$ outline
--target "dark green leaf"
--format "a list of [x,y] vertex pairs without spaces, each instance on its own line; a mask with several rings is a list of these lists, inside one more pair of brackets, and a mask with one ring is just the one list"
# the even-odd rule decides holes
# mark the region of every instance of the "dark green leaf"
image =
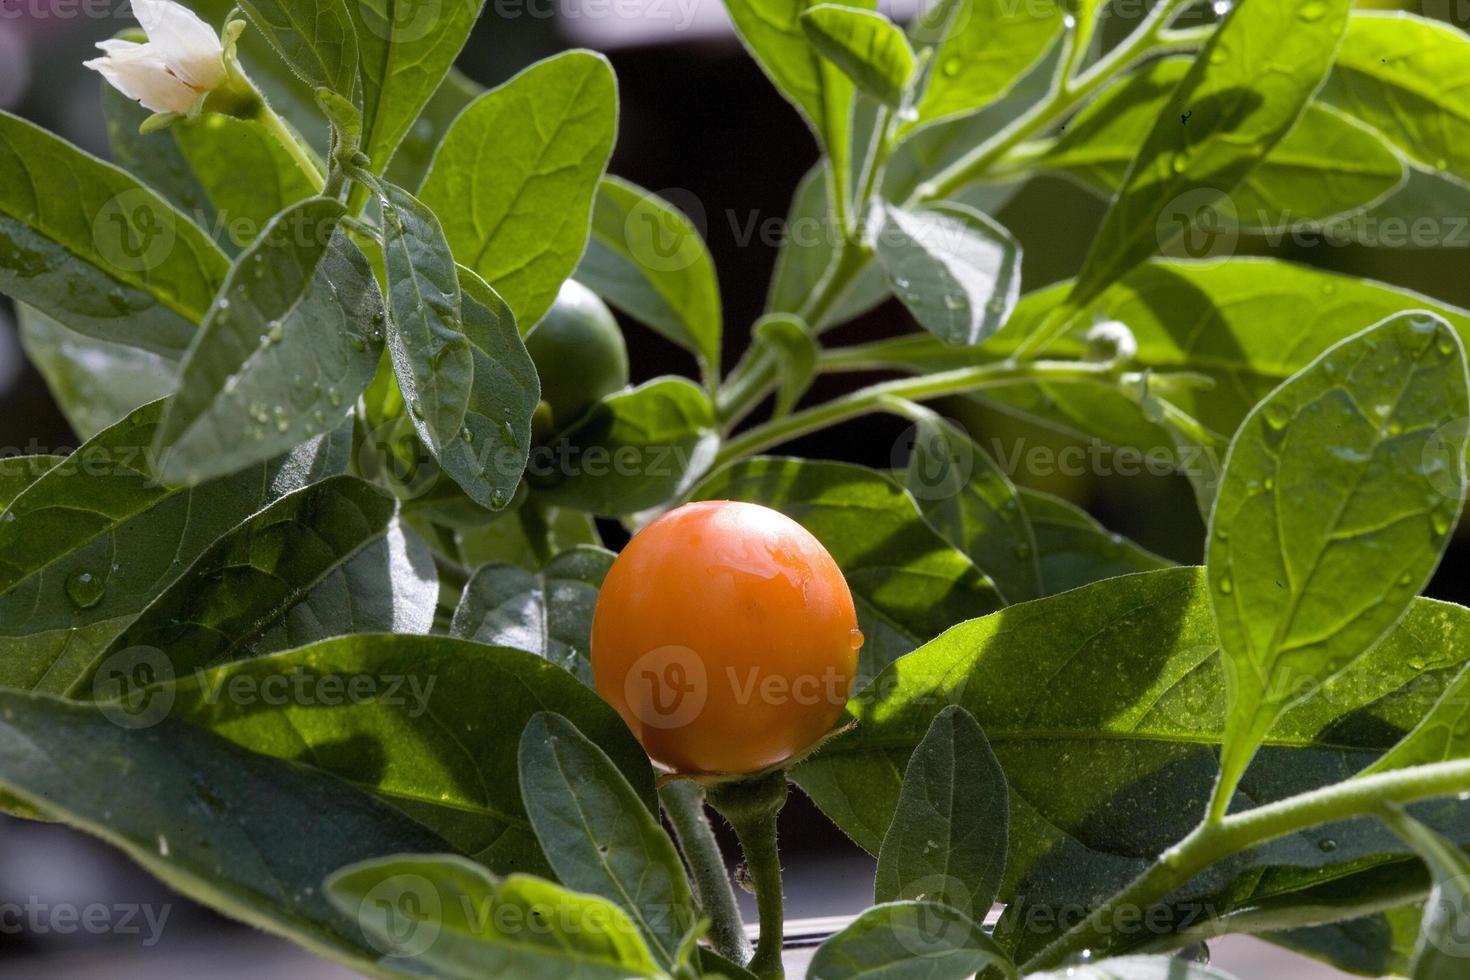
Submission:
[[538,573],[507,563],[492,563],[479,568],[465,588],[451,626],[450,634],[494,646],[510,647],[532,652],[576,675],[591,686],[590,651],[591,622],[598,591],[615,555],[599,547],[581,546],[554,556]]
[[454,259],[437,216],[404,190],[388,184],[382,186],[383,244],[387,272],[388,318],[388,344],[399,389],[410,410],[416,432],[436,457],[459,440],[474,382],[474,357],[465,331],[462,294]]
[[521,793],[537,837],[558,879],[570,888],[605,898],[623,910],[637,925],[661,966],[672,967],[682,938],[696,921],[694,902],[682,862],[670,838],[647,805],[605,753],[567,718],[550,711],[535,715],[527,726],[519,748]]
[[463,564],[472,568],[491,562],[505,562],[529,569],[540,568],[549,556],[582,545],[601,546],[601,541],[591,516],[576,510],[541,506],[537,503],[539,515],[527,517],[520,508],[504,510],[491,524],[463,529],[456,532],[458,557]]
[[115,845],[172,888],[231,917],[298,941],[313,951],[367,970],[373,954],[320,893],[323,879],[344,864],[409,851],[443,850],[443,841],[387,804],[325,775],[238,748],[207,733],[167,719],[141,730],[123,726],[114,713],[24,692],[0,691],[0,787],[46,814]]
[[1464,350],[1454,331],[1429,314],[1409,314],[1384,322],[1332,348],[1270,396],[1248,416],[1230,450],[1211,525],[1207,567],[1221,644],[1230,667],[1229,718],[1222,766],[1227,784],[1237,779],[1280,713],[1300,695],[1303,682],[1322,682],[1350,665],[1392,629],[1437,566],[1464,499],[1465,418],[1470,415]]
[[537,448],[531,457],[527,481],[551,504],[607,515],[631,514],[682,496],[708,466],[717,444],[713,409],[705,392],[681,378],[663,378],[605,398],[572,427],[560,433],[552,444]]
[[453,855],[424,855],[365,862],[338,871],[327,882],[327,896],[342,913],[354,919],[373,943],[386,954],[383,966],[455,980],[482,980],[487,977],[514,977],[518,980],[614,980],[662,976],[630,921],[617,906],[523,874],[498,880],[478,865]]
[[722,327],[721,301],[713,262],[697,229],[683,213],[644,189],[615,177],[604,177],[599,185],[592,217],[591,237],[576,273],[577,279],[623,310],[696,355],[705,374],[718,374]]
[[872,907],[820,947],[813,958],[807,976],[813,980],[857,980],[864,977],[885,980],[965,980],[993,968],[1014,979],[1016,968],[979,925],[958,911],[934,902],[900,902]]
[[0,112],[0,170],[12,176],[0,187],[0,292],[34,306],[77,331],[112,342],[143,348],[174,359],[181,357],[228,271],[228,259],[198,227],[127,173],[90,156],[32,124]]
[[712,475],[692,491],[691,499],[731,499],[759,503],[781,511],[800,523],[822,542],[842,569],[858,605],[860,624],[868,640],[862,651],[858,675],[872,678],[893,655],[913,648],[914,641],[935,636],[956,622],[995,610],[1002,603],[992,584],[965,555],[950,546],[925,523],[912,496],[873,470],[845,464],[762,457],[729,466]]
[[499,87],[480,96],[457,118],[438,150],[419,196],[439,217],[458,261],[483,277],[509,303],[517,321],[529,330],[550,307],[562,282],[572,273],[586,248],[593,197],[611,151],[617,127],[617,84],[605,57],[586,51],[571,51],[535,64]]
[[300,78],[312,88],[325,87],[346,98],[352,98],[357,91],[359,57],[357,37],[347,0],[241,0],[240,5],[256,26]]
[[65,457],[46,455],[0,456],[0,514],[4,511],[19,495],[57,465],[63,461]]
[[174,392],[178,382],[178,362],[141,348],[110,343],[72,330],[37,310],[22,304],[17,309],[21,345],[33,367],[40,373],[75,434],[84,439],[91,438],[136,409]]
[[885,16],[871,11],[829,3],[820,3],[801,14],[800,23],[814,47],[853,81],[858,89],[892,109],[899,107],[915,69],[915,56],[904,33]]
[[1054,595],[1098,581],[1121,575],[1160,569],[1172,564],[1118,534],[1110,532],[1084,511],[1059,498],[1033,490],[1021,489],[1019,493],[1036,539],[1044,595]]
[[368,155],[378,173],[386,169],[399,144],[439,88],[480,15],[484,0],[451,0],[429,3],[412,0],[361,0],[347,5],[353,16],[360,57],[363,115],[362,151]]
[[236,263],[183,361],[179,389],[170,402],[154,445],[165,481],[191,484],[237,471],[338,427],[376,371],[381,351],[382,300],[369,261],[338,224],[343,207],[332,199],[314,198],[280,214]]
[[876,245],[877,256],[895,293],[921,325],[947,344],[977,345],[1000,329],[1016,304],[1020,288],[1021,252],[1019,244],[1004,229],[979,212],[962,204],[947,203],[914,210],[888,206]]
[[940,711],[910,757],[893,820],[883,840],[878,862],[874,896],[875,902],[926,899],[965,913],[972,919],[983,921],[995,900],[1003,880],[1008,834],[1008,803],[1005,776],[979,724],[961,707],[952,705]]
[[[203,553],[186,574],[155,599],[99,657],[100,662],[138,647],[161,651],[175,676],[325,638],[327,634],[312,610],[312,593],[323,586],[347,603],[332,610],[330,620],[341,626],[340,615],[351,612],[351,597],[340,597],[348,568],[373,542],[381,541],[397,509],[391,496],[357,478],[344,476],[323,481],[282,498],[222,537]],[[343,632],[390,631],[393,624],[392,609],[373,610],[360,629],[347,628]],[[75,697],[90,697],[100,676],[90,671],[68,692]],[[429,601],[429,623],[438,590]]]
[[250,750],[319,768],[378,795],[443,836],[453,847],[499,873],[546,870],[547,864],[534,838],[517,779],[516,753],[524,726],[535,713],[552,709],[570,718],[611,756],[647,806],[654,806],[653,780],[647,758],[614,711],[572,676],[532,654],[442,637],[374,636],[337,638],[295,650],[222,666],[180,679],[172,689],[174,716],[211,729]]
[[345,470],[351,441],[345,430],[302,446],[289,455],[190,490],[158,483],[148,467],[148,450],[157,431],[164,403],[157,402],[138,410],[88,442],[17,497],[0,518],[0,668],[5,686],[59,693],[67,690],[100,650],[217,539],[264,506],[289,493]]
[[[1155,121],[1097,235],[1071,294],[1070,302],[1080,306],[1187,230],[1169,220],[1170,213],[1195,213],[1232,192],[1291,130],[1325,78],[1347,22],[1350,0],[1323,0],[1307,4],[1245,2],[1235,5],[1203,47],[1172,99],[1178,112],[1168,111]],[[1188,125],[1180,125],[1179,113],[1190,113]]]
[[904,486],[914,498],[928,523],[955,547],[968,555],[979,569],[990,577],[1008,604],[1037,598],[1042,590],[1037,541],[1014,485],[990,456],[959,427],[937,416],[924,416],[913,427],[913,446],[904,477]]

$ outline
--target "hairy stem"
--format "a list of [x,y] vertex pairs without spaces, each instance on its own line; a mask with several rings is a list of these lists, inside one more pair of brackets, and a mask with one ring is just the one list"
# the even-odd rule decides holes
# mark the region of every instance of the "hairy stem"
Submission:
[[306,147],[292,128],[273,110],[262,100],[259,111],[255,118],[277,141],[311,184],[316,192],[320,193],[326,188],[326,178],[314,153]]
[[660,799],[689,868],[701,910],[711,921],[709,937],[715,952],[732,962],[743,963],[751,956],[751,945],[745,931],[724,859],[704,811],[704,794],[696,783],[681,780],[666,784],[659,791]]
[[777,844],[777,818],[787,796],[786,772],[779,770],[747,781],[719,785],[709,790],[709,801],[732,826],[740,843],[757,898],[759,925],[759,939],[753,956],[747,965],[748,969],[763,980],[785,980],[782,956],[784,937],[784,903],[779,852]]
[[1085,950],[1106,946],[1116,919],[1157,905],[1194,876],[1223,859],[1296,832],[1350,817],[1381,813],[1385,804],[1405,804],[1470,791],[1470,760],[1458,760],[1359,777],[1218,820],[1207,820],[1137,879],[1023,966],[1025,972],[1054,968]]

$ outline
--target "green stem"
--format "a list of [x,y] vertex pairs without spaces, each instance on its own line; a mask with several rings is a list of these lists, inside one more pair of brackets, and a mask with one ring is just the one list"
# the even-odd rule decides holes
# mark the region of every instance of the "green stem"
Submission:
[[709,790],[709,801],[731,825],[739,840],[757,899],[760,934],[757,947],[746,968],[763,980],[783,980],[784,904],[779,853],[777,843],[777,818],[787,796],[786,772],[779,770],[747,781],[717,785]]
[[1199,873],[1223,859],[1296,832],[1357,816],[1381,813],[1386,804],[1404,805],[1432,798],[1454,795],[1470,790],[1470,760],[1456,760],[1356,778],[1215,821],[1206,821],[1127,887],[1099,907],[1083,921],[1022,966],[1024,972],[1055,968],[1085,950],[1106,947],[1118,917],[1152,908]]
[[751,429],[729,440],[716,457],[715,466],[751,455],[836,424],[889,408],[894,400],[918,401],[971,392],[1024,379],[1093,380],[1109,375],[1110,366],[1071,362],[1021,362],[1008,361],[875,384],[834,400]]
[[[1064,118],[1114,78],[1142,59],[1197,42],[1194,33],[1172,34],[1165,29],[1175,13],[1191,0],[1161,0],[1134,33],[1090,68],[1074,78],[1063,78],[1050,96],[1019,117],[1007,128],[956,161],[933,178],[914,190],[916,201],[942,199],[967,184],[983,178],[990,166],[1036,134]],[[1069,49],[1063,60],[1064,65],[1074,66],[1077,60],[1071,46],[1076,38],[1068,40]]]
[[659,790],[660,800],[688,865],[701,909],[711,922],[709,937],[715,952],[732,962],[743,963],[751,956],[751,945],[746,934],[724,859],[704,811],[704,794],[693,781],[681,780],[668,783]]
[[314,153],[306,147],[292,128],[273,110],[262,99],[259,111],[255,118],[277,141],[300,170],[307,178],[317,193],[321,193],[326,187],[326,177]]

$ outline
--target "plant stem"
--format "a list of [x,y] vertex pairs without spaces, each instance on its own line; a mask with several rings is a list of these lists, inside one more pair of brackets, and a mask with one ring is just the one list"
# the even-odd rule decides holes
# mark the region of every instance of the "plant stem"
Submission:
[[834,400],[756,427],[729,440],[716,457],[715,466],[756,453],[807,434],[877,411],[886,411],[895,400],[922,401],[944,396],[967,393],[1023,379],[1043,378],[1048,379],[1094,380],[1107,376],[1111,370],[1110,366],[1075,362],[1024,362],[1006,361],[875,384]]
[[326,178],[314,153],[307,148],[292,128],[273,110],[262,99],[258,113],[255,118],[277,141],[300,170],[307,178],[317,193],[321,193],[326,186]]
[[1227,857],[1302,830],[1356,816],[1380,813],[1386,804],[1403,804],[1470,791],[1470,760],[1456,760],[1356,778],[1215,821],[1207,820],[1137,879],[1023,966],[1023,972],[1055,968],[1084,950],[1107,946],[1116,918],[1155,906],[1200,872]]
[[717,785],[709,790],[709,801],[731,825],[739,840],[757,899],[759,918],[759,941],[747,968],[763,980],[783,980],[784,905],[779,854],[777,843],[777,818],[787,796],[786,772],[779,770],[746,781]]
[[724,859],[704,811],[704,793],[693,781],[681,780],[666,784],[659,791],[660,799],[690,870],[697,897],[703,912],[712,921],[709,937],[716,953],[733,962],[743,963],[751,956],[751,945],[745,931]]

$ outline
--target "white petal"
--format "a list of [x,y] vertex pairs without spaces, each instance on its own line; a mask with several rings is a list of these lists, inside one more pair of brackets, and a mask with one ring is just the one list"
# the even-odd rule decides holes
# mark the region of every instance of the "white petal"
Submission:
[[182,81],[200,90],[209,90],[220,84],[225,76],[220,39],[213,29],[191,10],[171,0],[132,0],[133,13],[148,34],[149,44]]
[[130,52],[120,57],[105,57],[84,62],[85,66],[99,72],[112,85],[125,95],[139,102],[152,111],[187,114],[198,99],[199,93],[174,76],[160,59],[147,53]]
[[96,43],[96,47],[112,57],[125,57],[134,52],[142,50],[147,46],[135,42],[115,38],[101,41]]

